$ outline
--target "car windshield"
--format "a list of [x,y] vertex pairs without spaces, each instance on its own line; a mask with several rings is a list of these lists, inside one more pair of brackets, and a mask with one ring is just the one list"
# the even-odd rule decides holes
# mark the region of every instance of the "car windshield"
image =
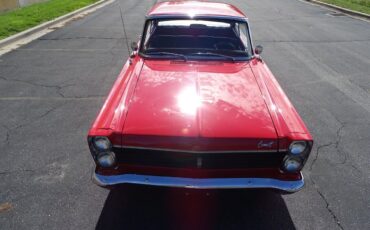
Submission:
[[242,21],[228,20],[196,19],[156,19],[152,20],[147,20],[141,42],[140,53],[143,57],[174,59],[182,59],[186,60],[190,59],[215,60],[219,59],[233,61],[238,60],[247,60],[251,55],[251,46],[249,32],[247,23]]

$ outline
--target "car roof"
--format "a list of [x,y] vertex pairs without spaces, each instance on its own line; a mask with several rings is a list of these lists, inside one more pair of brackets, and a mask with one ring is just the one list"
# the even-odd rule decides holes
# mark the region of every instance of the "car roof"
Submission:
[[152,8],[148,13],[147,17],[165,16],[188,16],[192,17],[201,16],[216,16],[229,17],[246,18],[243,12],[242,12],[237,8],[231,4],[214,2],[192,1],[168,1],[166,2],[161,2],[156,4]]

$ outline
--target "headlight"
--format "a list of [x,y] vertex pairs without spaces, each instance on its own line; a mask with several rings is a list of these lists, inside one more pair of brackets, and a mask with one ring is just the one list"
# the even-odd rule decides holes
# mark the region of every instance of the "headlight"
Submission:
[[111,143],[107,137],[96,137],[93,139],[93,143],[96,149],[96,150],[101,151],[107,151],[111,149]]
[[290,144],[288,153],[287,154],[284,158],[282,165],[282,169],[286,172],[290,173],[294,173],[300,171],[303,167],[305,163],[306,162],[312,147],[312,141],[294,141]]
[[296,155],[302,154],[306,149],[307,147],[307,143],[304,141],[295,141],[294,143],[293,141],[289,147],[289,150],[291,154]]
[[301,158],[297,157],[295,157],[289,156],[291,157],[287,157],[284,161],[284,170],[287,172],[296,172],[300,170],[303,166],[303,162]]
[[105,168],[110,167],[112,167],[115,163],[116,162],[115,155],[113,152],[103,152],[105,153],[100,153],[97,158],[97,161],[100,166]]

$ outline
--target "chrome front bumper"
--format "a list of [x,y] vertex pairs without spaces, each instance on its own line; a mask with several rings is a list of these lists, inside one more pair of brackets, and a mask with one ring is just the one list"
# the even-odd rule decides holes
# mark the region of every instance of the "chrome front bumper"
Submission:
[[240,189],[244,188],[249,189],[276,189],[288,193],[293,193],[298,191],[304,187],[304,179],[302,174],[301,180],[293,181],[289,181],[267,178],[198,178],[169,177],[165,176],[155,176],[131,174],[127,174],[108,176],[101,175],[94,172],[92,176],[92,179],[94,183],[100,186],[105,187],[121,184],[134,184],[158,186],[203,189]]

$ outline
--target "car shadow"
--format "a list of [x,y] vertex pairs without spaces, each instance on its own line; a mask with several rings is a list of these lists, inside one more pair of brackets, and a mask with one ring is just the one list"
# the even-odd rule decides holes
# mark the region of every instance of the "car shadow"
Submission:
[[164,188],[130,185],[122,185],[111,190],[107,198],[96,227],[97,230],[104,229],[295,229],[295,228],[284,201],[280,195],[272,191],[232,190],[200,190]]

